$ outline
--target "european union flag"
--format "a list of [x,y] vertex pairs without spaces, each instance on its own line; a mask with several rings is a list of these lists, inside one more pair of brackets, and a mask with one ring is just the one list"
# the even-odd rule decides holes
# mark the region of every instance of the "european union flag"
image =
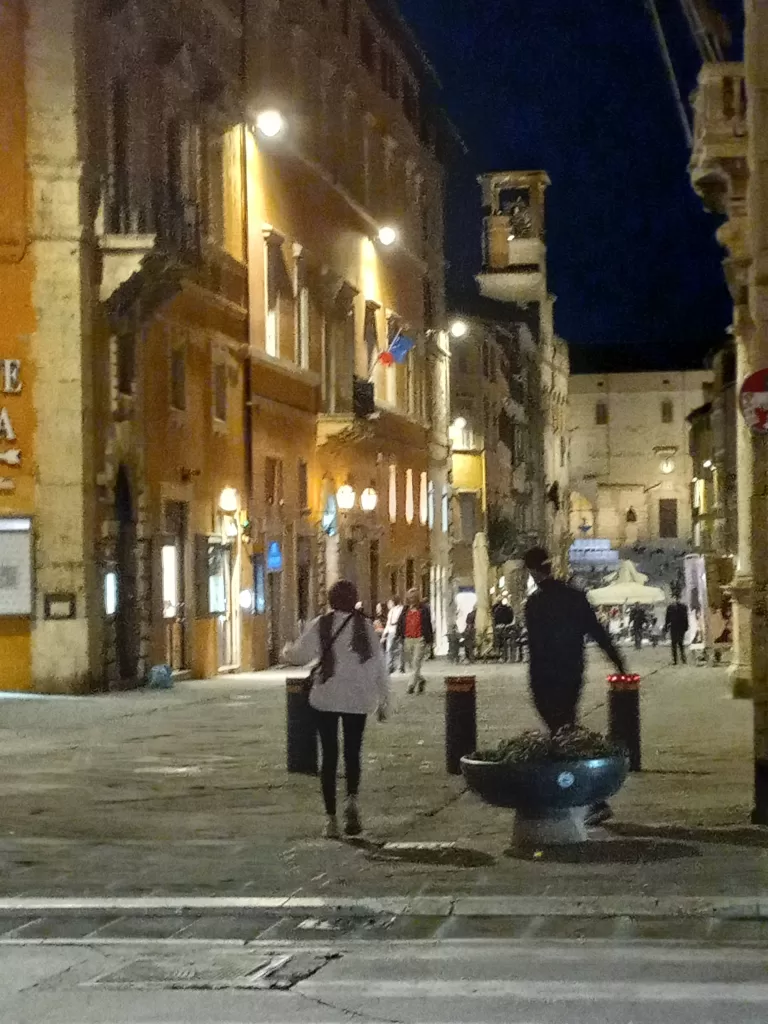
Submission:
[[390,345],[388,350],[396,363],[403,363],[406,359],[408,354],[415,344],[414,340],[400,333],[393,340]]

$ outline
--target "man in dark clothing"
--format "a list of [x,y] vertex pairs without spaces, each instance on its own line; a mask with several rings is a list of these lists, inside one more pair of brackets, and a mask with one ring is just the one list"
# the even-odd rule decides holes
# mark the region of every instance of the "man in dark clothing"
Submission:
[[675,595],[675,600],[667,607],[665,622],[665,634],[669,633],[671,641],[673,664],[678,665],[678,653],[683,664],[687,663],[684,639],[689,627],[689,617],[687,605],[680,601],[679,595]]
[[[576,724],[578,704],[583,686],[584,660],[584,642],[586,637],[594,639],[621,674],[626,674],[626,667],[623,659],[583,593],[570,585],[553,577],[549,556],[543,548],[537,547],[526,552],[523,562],[537,585],[537,590],[526,602],[525,613],[528,638],[530,687],[536,709],[552,734]],[[593,806],[587,818],[587,825],[598,825],[613,815],[606,801]]]
[[537,590],[527,601],[525,610],[530,666],[530,686],[536,709],[552,733],[576,723],[577,709],[583,685],[585,638],[589,637],[597,643],[622,675],[626,673],[624,660],[583,593],[568,584],[553,577],[549,556],[543,548],[534,548],[526,553],[524,563],[537,585]]
[[646,611],[641,605],[637,604],[632,609],[630,613],[630,623],[634,641],[635,648],[639,650],[642,646],[642,640],[646,622]]
[[513,628],[515,621],[514,611],[505,598],[493,605],[492,614],[494,637],[494,647],[503,661],[512,661],[512,654]]

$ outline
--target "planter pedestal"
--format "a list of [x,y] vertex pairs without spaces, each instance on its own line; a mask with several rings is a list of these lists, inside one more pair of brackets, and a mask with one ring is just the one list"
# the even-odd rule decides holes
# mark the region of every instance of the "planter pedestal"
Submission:
[[562,845],[586,842],[588,838],[586,818],[591,806],[575,807],[576,808],[548,809],[545,814],[537,815],[533,811],[517,809],[515,816],[512,843],[513,847],[523,849],[537,848],[541,846]]

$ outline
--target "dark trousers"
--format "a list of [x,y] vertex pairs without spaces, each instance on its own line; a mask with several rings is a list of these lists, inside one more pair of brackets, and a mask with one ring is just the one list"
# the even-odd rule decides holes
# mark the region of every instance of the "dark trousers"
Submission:
[[683,664],[687,663],[686,653],[684,643],[685,634],[679,634],[671,633],[671,642],[673,662],[676,666],[678,663],[678,653]]
[[557,699],[561,695],[555,695],[554,700],[552,694],[537,693],[534,689],[533,698],[536,709],[549,730],[553,734],[564,728],[573,727],[576,723],[578,700],[578,693],[573,698],[570,694]]
[[340,713],[315,710],[315,716],[322,752],[321,783],[325,810],[328,815],[335,815],[337,807],[336,785],[339,755],[338,734],[338,724],[340,718],[342,723],[346,786],[347,796],[357,796],[361,777],[361,750],[367,715],[362,714]]

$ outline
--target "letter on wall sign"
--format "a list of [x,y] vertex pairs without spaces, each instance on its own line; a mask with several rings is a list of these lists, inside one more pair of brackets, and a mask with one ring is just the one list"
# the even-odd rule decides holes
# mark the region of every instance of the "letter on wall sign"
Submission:
[[4,394],[18,394],[22,392],[21,373],[21,361],[17,359],[4,359],[2,362],[2,389]]
[[12,441],[16,440],[16,435],[13,428],[10,416],[6,408],[0,408],[0,440],[5,440]]

